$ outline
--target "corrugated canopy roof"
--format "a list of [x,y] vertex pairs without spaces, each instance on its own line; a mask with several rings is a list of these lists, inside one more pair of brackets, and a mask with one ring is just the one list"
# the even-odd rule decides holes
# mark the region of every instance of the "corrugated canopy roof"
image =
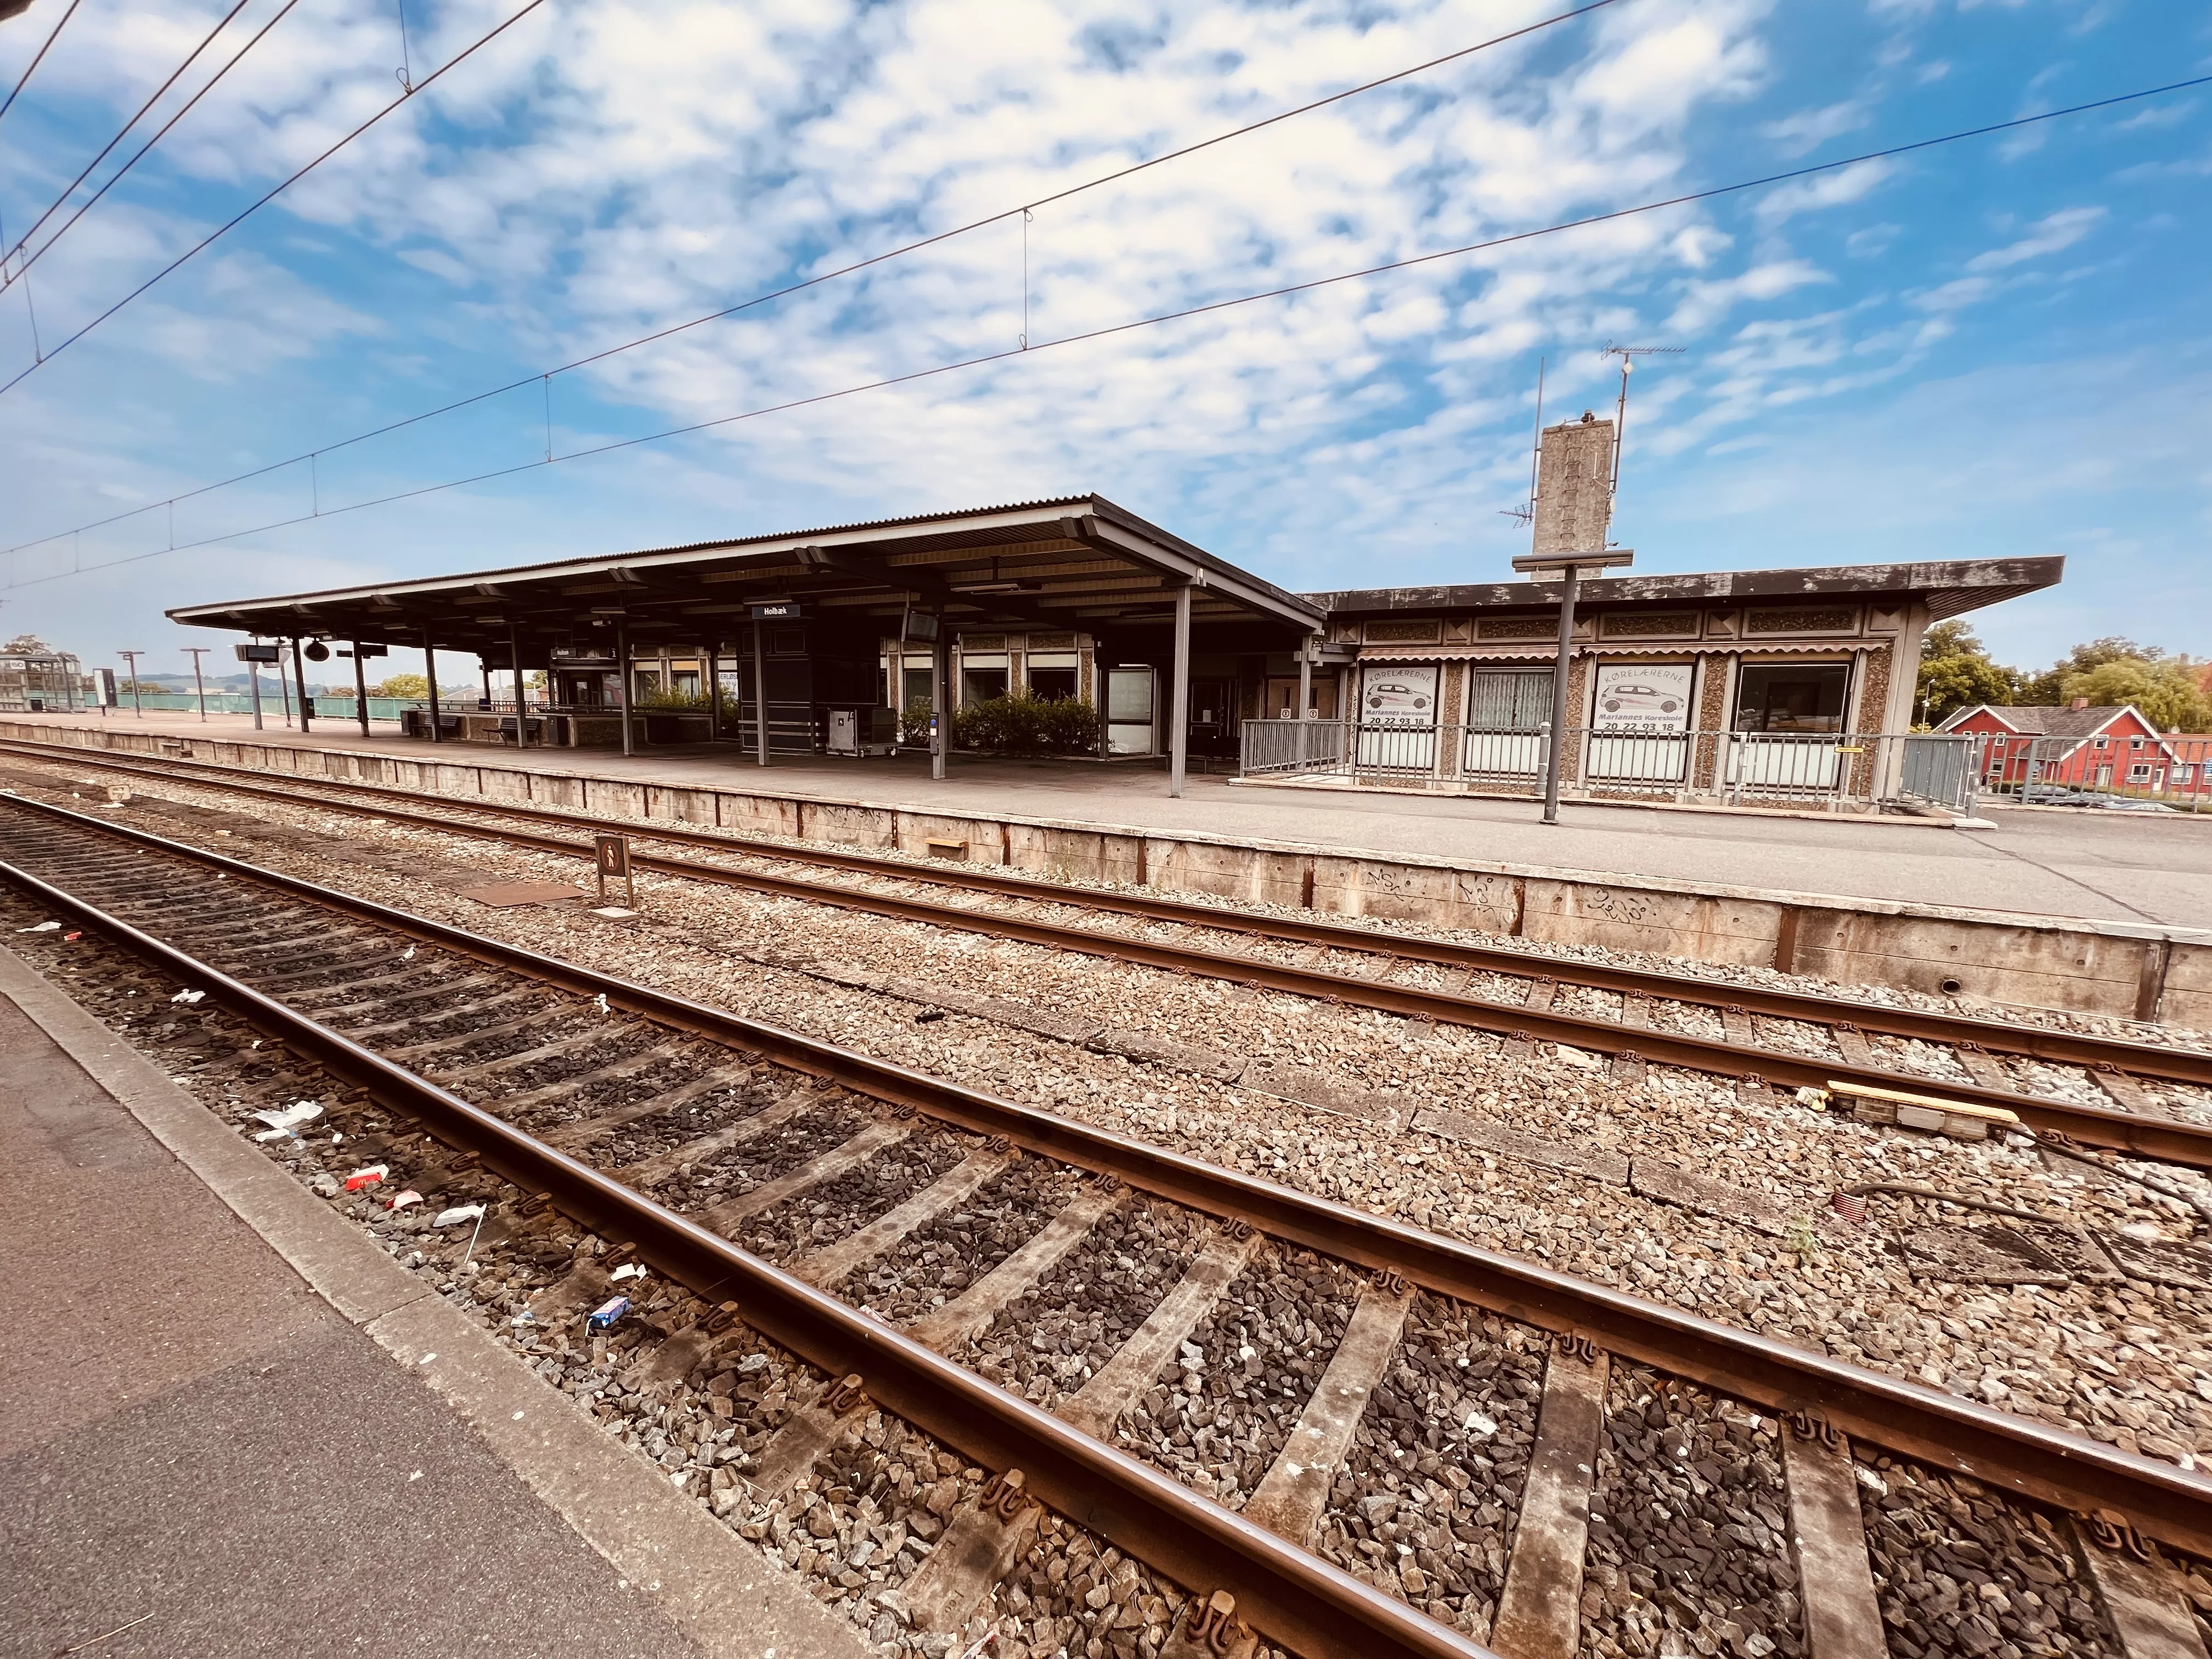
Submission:
[[895,635],[906,605],[940,611],[956,630],[1015,628],[1115,633],[1168,623],[1177,586],[1193,587],[1193,625],[1259,623],[1279,647],[1322,628],[1322,608],[1208,554],[1094,495],[428,578],[173,609],[166,613],[179,623],[278,635],[349,639],[505,654],[512,630],[532,659],[580,626],[620,620],[638,641],[731,639],[757,603],[798,600],[813,614]]

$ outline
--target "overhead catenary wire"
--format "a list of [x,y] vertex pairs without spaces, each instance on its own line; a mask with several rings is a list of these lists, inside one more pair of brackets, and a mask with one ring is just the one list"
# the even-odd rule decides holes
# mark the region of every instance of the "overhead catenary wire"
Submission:
[[[327,518],[375,507],[819,404],[1164,325],[1358,281],[1745,191],[2211,84],[2208,75],[1681,194],[1401,259],[1082,331],[1054,340],[1008,348],[719,417],[693,422],[355,502],[286,519],[85,567],[88,571],[111,568]],[[7,589],[38,585],[78,571],[7,582]],[[9,556],[59,538],[48,538],[3,550]]]
[[[18,240],[7,256],[0,256],[0,290],[9,286],[63,237],[174,127],[299,2],[289,0],[117,170],[36,250],[24,255],[23,251],[45,221],[65,204],[70,194],[128,133],[205,47],[217,37],[248,1],[240,0],[170,77]],[[6,259],[21,254],[14,274],[6,274]]]
[[290,186],[380,123],[385,118],[544,3],[547,0],[527,0],[526,3],[399,96],[378,111],[112,305],[57,343],[56,349],[0,385],[0,394],[5,393],[205,249]]
[[71,0],[67,8],[5,99],[0,101],[0,118],[4,118],[80,4],[82,0]]
[[[1583,4],[1513,30],[1138,162],[1026,203],[753,296],[738,303],[647,333],[563,363],[321,446],[316,453],[327,454],[428,421],[678,334],[891,261],[1042,206],[1065,200],[1266,128],[1603,9],[1620,0],[1589,0]],[[307,458],[304,452],[181,493],[170,501],[183,501],[299,465]],[[78,528],[97,528],[130,518],[148,508],[134,508]],[[0,386],[3,393],[16,381]]]

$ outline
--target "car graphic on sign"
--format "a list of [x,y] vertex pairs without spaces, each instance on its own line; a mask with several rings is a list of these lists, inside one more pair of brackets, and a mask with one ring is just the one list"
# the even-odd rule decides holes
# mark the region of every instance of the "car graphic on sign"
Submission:
[[1392,696],[1411,698],[1413,708],[1419,709],[1427,708],[1429,699],[1425,696],[1418,694],[1409,686],[1395,683],[1385,683],[1369,688],[1368,705],[1371,709],[1384,707],[1385,698]]
[[1613,687],[1604,696],[1601,706],[1606,713],[1618,713],[1624,709],[1656,709],[1664,714],[1673,714],[1681,706],[1679,696],[1648,685],[1626,684]]

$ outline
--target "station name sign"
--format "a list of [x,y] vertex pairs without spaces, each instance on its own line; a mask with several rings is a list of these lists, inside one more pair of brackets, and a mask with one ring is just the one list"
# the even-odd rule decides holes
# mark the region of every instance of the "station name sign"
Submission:
[[282,662],[281,647],[273,643],[241,643],[234,647],[236,659],[244,663],[273,664]]
[[805,616],[804,605],[795,601],[783,601],[753,605],[750,606],[750,615],[753,620],[793,620],[803,619]]

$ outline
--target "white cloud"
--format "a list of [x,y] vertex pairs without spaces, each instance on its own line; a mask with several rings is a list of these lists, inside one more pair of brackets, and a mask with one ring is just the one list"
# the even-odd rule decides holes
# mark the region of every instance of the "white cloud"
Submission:
[[1996,286],[1992,279],[1979,276],[1960,278],[1912,295],[1910,302],[1922,310],[1935,312],[1952,312],[1975,304],[1988,295]]
[[1968,260],[1966,267],[1970,271],[2002,270],[2075,245],[2106,216],[2103,207],[2085,207],[2063,210],[2051,214],[2032,226],[2027,235],[2001,248],[1990,250]]
[[1847,100],[1816,109],[1803,111],[1766,124],[1761,129],[1765,136],[1775,141],[1782,154],[1793,156],[1809,151],[1835,137],[1863,127],[1870,118],[1870,108],[1864,100]]
[[1807,285],[1834,281],[1831,276],[1802,258],[1771,261],[1755,266],[1735,276],[1712,281],[1693,281],[1684,285],[1684,297],[1667,322],[1669,331],[1692,334],[1711,325],[1740,301],[1772,300]]
[[1777,185],[1759,194],[1753,210],[1768,226],[1777,225],[1798,214],[1856,202],[1891,176],[1895,168],[1889,161],[1879,160],[1855,163],[1829,173]]

